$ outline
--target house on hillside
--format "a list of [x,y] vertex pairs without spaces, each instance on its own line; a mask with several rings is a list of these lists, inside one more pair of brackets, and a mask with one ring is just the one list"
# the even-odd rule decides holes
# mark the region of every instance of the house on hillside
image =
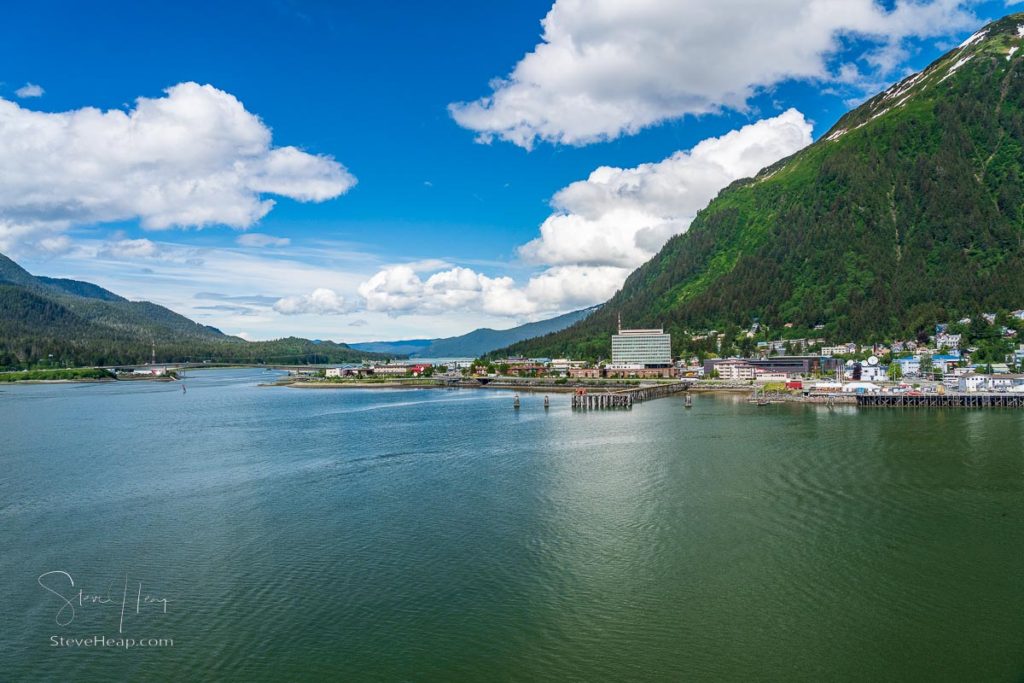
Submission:
[[959,351],[961,342],[962,335],[958,334],[950,334],[943,332],[935,336],[934,343],[936,347],[940,349],[945,348],[952,351]]

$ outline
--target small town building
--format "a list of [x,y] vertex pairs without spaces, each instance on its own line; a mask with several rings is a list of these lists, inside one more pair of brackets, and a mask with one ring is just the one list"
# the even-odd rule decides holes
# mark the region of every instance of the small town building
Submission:
[[378,376],[405,376],[409,373],[410,369],[407,365],[390,364],[384,365],[373,366],[372,370],[372,374]]
[[987,375],[975,374],[960,375],[958,386],[959,392],[973,393],[987,390],[989,377]]
[[642,379],[671,378],[675,376],[675,368],[671,366],[663,367],[646,367],[642,364],[637,363],[633,364],[619,364],[614,363],[607,365],[604,369],[604,376],[610,378],[633,378]]
[[919,375],[921,367],[919,355],[895,359],[894,363],[899,365],[903,376],[914,376]]
[[1024,374],[1005,374],[1003,375],[994,375],[989,379],[988,388],[994,391],[1012,391],[1015,387],[1024,386]]
[[802,356],[776,356],[760,359],[706,359],[704,365],[705,377],[709,376],[716,369],[719,364],[733,360],[739,360],[765,372],[773,372],[786,374],[792,376],[801,376],[819,374],[831,374],[843,366],[843,361],[833,358],[814,355],[806,355]]
[[790,376],[784,373],[764,371],[756,371],[755,380],[760,383],[786,383],[790,378]]

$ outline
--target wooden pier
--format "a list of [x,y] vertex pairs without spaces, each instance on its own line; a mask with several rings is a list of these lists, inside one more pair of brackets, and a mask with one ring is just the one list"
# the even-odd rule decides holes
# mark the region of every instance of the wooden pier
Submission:
[[988,393],[966,394],[936,394],[918,395],[896,394],[865,394],[856,396],[858,407],[919,408],[1024,408],[1024,394],[994,394]]
[[589,410],[623,408],[631,408],[636,403],[668,396],[688,390],[691,385],[686,382],[674,382],[676,383],[651,385],[613,391],[588,392],[584,390],[578,390],[572,397],[572,408]]

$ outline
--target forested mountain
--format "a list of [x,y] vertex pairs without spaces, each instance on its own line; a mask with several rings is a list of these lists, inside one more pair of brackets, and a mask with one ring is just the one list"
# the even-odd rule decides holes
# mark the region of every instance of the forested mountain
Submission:
[[0,369],[27,367],[42,364],[69,366],[142,363],[151,359],[154,345],[158,362],[205,360],[229,362],[304,363],[344,362],[380,357],[375,354],[352,350],[348,345],[291,338],[265,342],[247,342],[240,338],[226,335],[215,328],[198,324],[164,307],[148,302],[132,302],[91,283],[34,276],[0,253]]
[[524,340],[562,330],[592,314],[599,307],[593,307],[568,313],[549,319],[526,324],[504,330],[496,330],[489,328],[480,328],[463,335],[447,338],[407,340],[387,342],[371,342],[351,344],[352,348],[383,353],[397,353],[424,358],[478,357],[496,349]]
[[606,356],[619,313],[627,327],[667,327],[679,352],[688,331],[750,326],[755,319],[773,329],[810,330],[821,324],[817,335],[865,341],[920,332],[939,322],[985,311],[1024,309],[1024,14],[1015,14],[989,25],[923,71],[909,77],[844,116],[825,136],[800,152],[724,189],[694,220],[688,232],[670,240],[655,257],[632,274],[621,289],[599,312],[564,331],[502,350],[534,356]]

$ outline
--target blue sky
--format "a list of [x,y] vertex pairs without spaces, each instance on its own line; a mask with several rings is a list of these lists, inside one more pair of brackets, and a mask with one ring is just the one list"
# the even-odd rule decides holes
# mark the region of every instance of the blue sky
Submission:
[[[668,1],[578,3],[562,0],[553,11],[551,2],[340,3],[308,2],[187,3],[45,2],[8,6],[0,33],[1,148],[9,160],[0,169],[0,248],[35,273],[88,279],[133,298],[147,298],[230,332],[261,339],[293,334],[346,341],[459,334],[479,326],[507,326],[602,301],[722,186],[820,137],[851,105],[940,56],[985,23],[1010,11],[1004,2],[845,3],[780,1],[771,16],[754,2]],[[85,107],[125,112],[118,117],[66,116]],[[618,170],[591,178],[604,165]]]

